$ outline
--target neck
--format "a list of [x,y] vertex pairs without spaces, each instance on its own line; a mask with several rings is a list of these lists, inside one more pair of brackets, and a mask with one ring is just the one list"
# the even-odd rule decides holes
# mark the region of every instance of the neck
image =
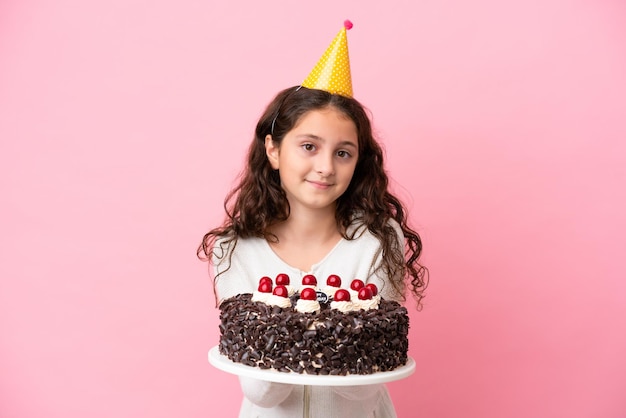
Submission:
[[275,225],[272,232],[276,234],[280,241],[294,244],[299,243],[317,244],[325,242],[331,239],[335,239],[340,235],[335,217],[334,208],[332,210],[326,211],[314,211],[292,210],[288,219],[285,221]]
[[305,272],[310,271],[313,265],[321,261],[341,239],[341,235],[335,219],[335,210],[333,205],[325,210],[310,210],[306,208],[292,206],[289,218],[285,221],[272,226],[271,231],[278,238],[278,242],[270,242],[270,246],[279,257],[288,264]]

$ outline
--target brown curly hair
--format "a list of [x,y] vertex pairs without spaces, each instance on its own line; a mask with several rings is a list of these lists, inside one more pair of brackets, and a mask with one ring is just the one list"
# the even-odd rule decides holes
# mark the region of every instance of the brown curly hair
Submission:
[[[417,262],[423,247],[419,235],[407,225],[407,215],[403,203],[388,191],[388,177],[384,169],[382,149],[373,136],[370,120],[365,109],[357,100],[319,90],[296,86],[281,91],[267,107],[257,124],[254,139],[249,148],[246,167],[240,176],[238,185],[229,192],[224,201],[226,216],[224,223],[205,234],[197,251],[198,257],[206,261],[212,259],[214,245],[218,238],[225,238],[223,245],[236,246],[237,238],[261,237],[274,242],[277,238],[269,232],[271,226],[288,218],[290,208],[277,171],[273,170],[266,156],[265,138],[269,133],[278,147],[285,136],[308,111],[331,107],[343,113],[353,121],[357,129],[359,153],[356,167],[350,185],[336,203],[336,221],[343,238],[349,240],[355,239],[354,234],[348,235],[348,226],[356,222],[363,223],[380,242],[382,249],[382,262],[380,267],[398,293],[404,295],[405,277],[420,309],[424,290],[427,285],[427,269]],[[396,232],[389,222],[393,218],[399,225],[405,237],[405,249],[399,245]]]

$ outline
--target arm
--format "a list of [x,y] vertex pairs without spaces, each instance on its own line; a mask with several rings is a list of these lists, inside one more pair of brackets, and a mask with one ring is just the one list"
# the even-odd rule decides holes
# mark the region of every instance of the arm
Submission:
[[[392,279],[381,271],[380,267],[382,263],[382,246],[377,242],[377,252],[372,265],[376,267],[373,268],[373,274],[369,276],[367,282],[376,284],[382,297],[387,300],[392,300],[401,303],[405,300],[404,296],[406,284],[404,282],[404,278],[400,276],[394,277],[393,281],[401,285],[403,289],[400,293],[391,283]],[[405,244],[405,240],[403,232],[399,224],[394,220],[390,218],[389,224],[395,232],[397,240],[397,244],[400,249],[404,249]]]
[[273,407],[283,402],[290,394],[294,387],[294,385],[271,382],[240,376],[239,379],[243,394],[248,400],[254,404],[264,408],[268,408]]

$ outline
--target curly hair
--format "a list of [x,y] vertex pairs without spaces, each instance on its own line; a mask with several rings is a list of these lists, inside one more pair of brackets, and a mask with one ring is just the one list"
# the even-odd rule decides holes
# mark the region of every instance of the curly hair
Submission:
[[[357,129],[359,153],[355,170],[349,186],[336,202],[336,219],[339,230],[343,238],[349,240],[355,239],[354,234],[349,235],[349,226],[355,222],[363,223],[381,243],[382,255],[381,269],[397,292],[404,296],[405,277],[420,309],[427,282],[427,269],[418,262],[423,247],[419,234],[408,226],[406,210],[402,202],[388,191],[388,177],[384,169],[382,149],[373,136],[370,120],[364,107],[355,99],[329,93],[325,91],[295,86],[280,92],[267,107],[257,124],[254,138],[248,150],[247,163],[239,178],[239,183],[227,195],[224,201],[226,218],[222,225],[205,234],[197,251],[198,257],[206,261],[211,259],[217,238],[224,239],[223,245],[235,247],[238,238],[260,237],[274,242],[278,239],[270,231],[271,226],[288,218],[290,210],[286,195],[281,186],[278,173],[271,166],[266,155],[265,139],[268,134],[272,136],[272,141],[279,147],[285,136],[307,112],[331,107],[343,113],[353,121]],[[398,243],[397,234],[389,222],[393,218],[399,225],[406,240],[404,248]]]

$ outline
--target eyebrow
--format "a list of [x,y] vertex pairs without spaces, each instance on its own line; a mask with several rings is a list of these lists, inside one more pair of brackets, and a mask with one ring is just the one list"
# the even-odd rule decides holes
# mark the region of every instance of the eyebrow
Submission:
[[[312,134],[301,134],[296,137],[301,139],[306,138],[319,141],[321,142],[325,142],[325,139],[316,135]],[[357,145],[353,142],[349,141],[341,141],[338,145],[341,147],[351,147],[356,149]]]

